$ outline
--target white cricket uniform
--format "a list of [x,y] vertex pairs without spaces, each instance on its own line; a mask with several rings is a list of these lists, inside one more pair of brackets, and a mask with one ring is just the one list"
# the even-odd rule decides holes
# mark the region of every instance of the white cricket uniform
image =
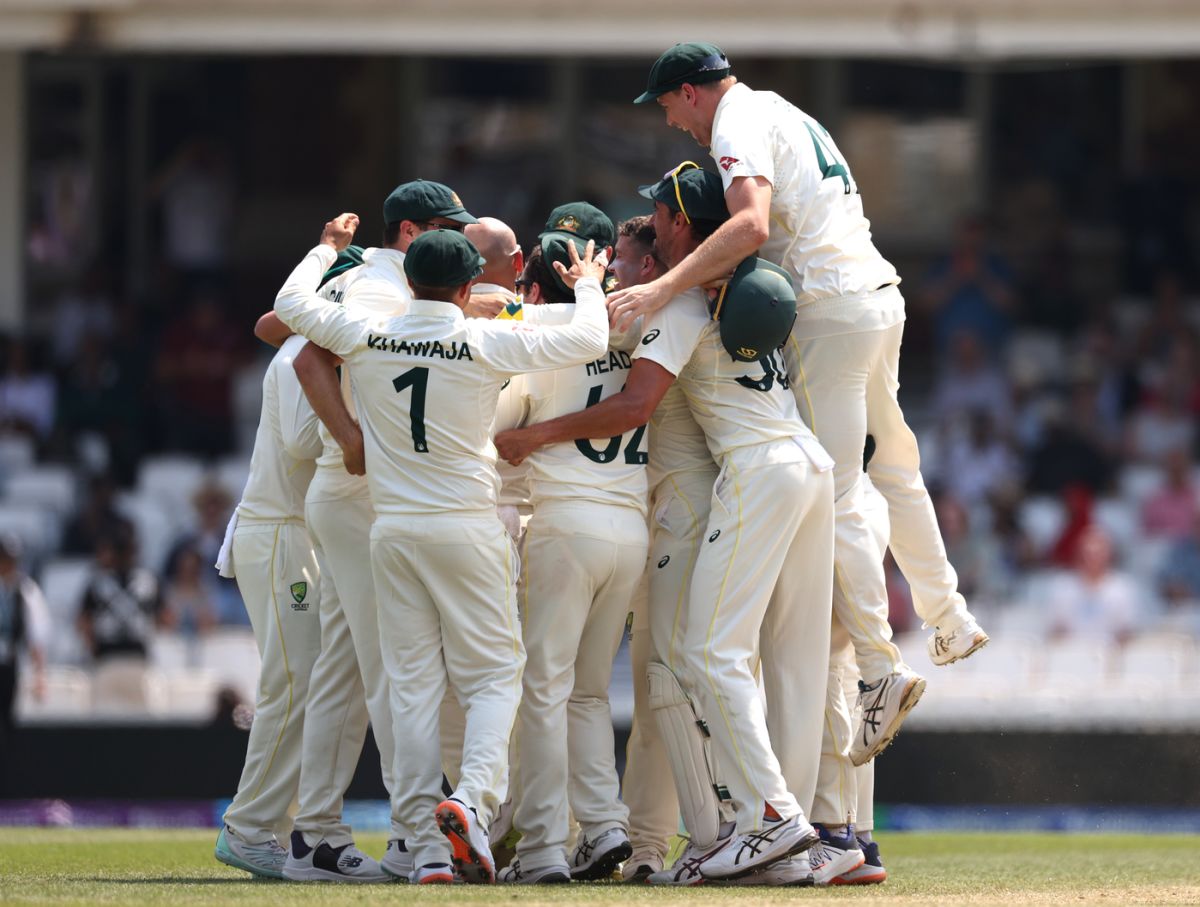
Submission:
[[[375,516],[366,479],[347,473],[339,445],[322,423],[319,428],[323,447],[306,499],[306,514],[321,569],[321,653],[311,675],[310,728],[305,737],[299,808],[294,825],[313,847],[323,839],[336,848],[353,841],[351,827],[342,821],[343,797],[357,767],[370,718],[380,755],[382,777],[389,794],[394,790],[394,739],[387,681],[379,639],[376,599],[369,554],[369,534]],[[329,281],[318,292],[328,306],[344,305],[348,312],[380,320],[405,312],[412,295],[403,271],[404,254],[394,249],[366,249],[363,264]],[[356,410],[350,389],[350,368],[343,365],[341,381],[344,402],[351,413]],[[404,838],[407,831],[393,814],[391,837]]]
[[831,137],[816,121],[773,92],[755,91],[738,83],[722,97],[714,117],[710,150],[726,189],[739,177],[762,177],[772,184],[769,238],[757,254],[787,269],[796,281],[798,316],[785,355],[800,413],[834,459],[837,528],[835,581],[843,588],[839,615],[853,640],[861,673],[872,681],[903,665],[899,650],[891,643],[883,569],[871,557],[860,486],[864,440],[869,432],[878,445],[868,471],[888,503],[892,528],[891,549],[913,590],[914,605],[926,624],[958,625],[967,614],[920,471],[917,444],[897,401],[899,353],[905,316],[895,268],[876,251],[854,179]]
[[[683,646],[681,680],[707,720],[719,765],[737,811],[738,833],[761,830],[767,803],[785,818],[802,813],[798,801],[809,802],[815,789],[826,681],[832,588],[832,461],[799,418],[778,357],[772,354],[754,363],[735,363],[722,346],[717,325],[709,319],[703,292],[694,289],[678,297],[649,319],[634,358],[647,357],[675,375],[720,470],[711,498],[706,536],[693,572]],[[751,665],[760,652],[770,731]]]
[[263,400],[247,483],[234,516],[230,564],[247,607],[261,658],[254,719],[249,735],[246,758],[237,792],[223,821],[248,842],[263,842],[275,834],[285,840],[291,825],[289,815],[298,790],[309,678],[320,649],[319,570],[304,519],[304,497],[320,447],[316,419],[291,366],[305,340],[293,335],[274,355],[263,379]]
[[517,322],[464,318],[461,309],[449,303],[414,299],[407,315],[377,324],[325,304],[307,288],[335,256],[324,244],[312,250],[290,276],[275,303],[282,321],[336,354],[349,366],[365,440],[367,479],[377,516],[371,532],[371,565],[379,598],[379,630],[389,682],[397,749],[394,807],[412,833],[407,844],[416,865],[451,862],[448,841],[436,830],[432,812],[440,799],[439,706],[450,688],[467,712],[460,780],[454,795],[475,809],[485,828],[506,792],[509,737],[518,707],[525,654],[517,627],[516,582],[520,567],[514,544],[496,515],[498,479],[490,430],[501,386],[514,374],[562,367],[595,359],[607,350],[608,327],[599,281],[585,278],[576,285],[576,316],[570,325],[537,329]]
[[634,599],[631,633],[631,655],[635,692],[634,720],[628,744],[622,796],[630,811],[629,832],[635,851],[650,851],[665,859],[671,838],[678,831],[679,809],[669,758],[648,701],[647,664],[654,659],[679,672],[691,578],[708,522],[710,501],[718,470],[707,445],[704,432],[695,421],[679,383],[671,384],[648,425],[651,545],[644,578]]
[[[633,592],[643,572],[647,556],[645,428],[641,427],[614,437],[558,443],[541,448],[528,458],[532,513],[522,547],[521,604],[522,631],[527,657],[517,728],[519,759],[514,788],[514,826],[523,834],[517,847],[523,870],[566,864],[571,812],[590,841],[612,828],[628,829],[628,810],[620,800],[608,692],[613,660],[621,640]],[[599,358],[566,368],[524,376],[530,422],[542,422],[578,411],[620,392],[632,362],[626,349],[611,348]]]
[[[848,757],[854,730],[861,717],[857,685],[860,678],[851,637],[838,618],[840,589],[835,583],[834,590],[835,613],[832,626],[828,688],[819,777],[810,817],[812,821],[833,826],[852,823],[860,830],[870,830],[873,826],[874,759],[856,768]],[[869,477],[864,477],[864,508],[871,531],[872,555],[883,561],[889,532],[887,503],[873,486]]]

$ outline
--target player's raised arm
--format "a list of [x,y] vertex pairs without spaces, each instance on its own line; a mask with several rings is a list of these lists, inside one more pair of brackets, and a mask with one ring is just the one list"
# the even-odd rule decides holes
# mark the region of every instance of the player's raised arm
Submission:
[[500,373],[513,374],[556,369],[588,361],[604,355],[608,348],[609,330],[601,284],[605,270],[604,260],[594,258],[594,243],[589,240],[581,255],[574,242],[567,242],[571,264],[569,269],[556,262],[555,267],[567,286],[574,289],[576,302],[572,319],[568,324],[535,328],[516,322],[489,322],[485,355],[489,366]]
[[336,259],[337,253],[349,245],[358,224],[357,214],[343,214],[326,224],[319,244],[311,250],[289,276],[276,298],[274,311],[288,327],[337,355],[344,357],[355,351],[365,339],[368,326],[365,320],[351,317],[343,310],[322,299],[315,290],[324,274]]
[[647,422],[675,379],[674,375],[654,361],[640,359],[634,362],[625,386],[619,393],[583,410],[526,427],[497,433],[495,441],[499,456],[516,466],[537,449],[550,444],[581,439],[620,435]]

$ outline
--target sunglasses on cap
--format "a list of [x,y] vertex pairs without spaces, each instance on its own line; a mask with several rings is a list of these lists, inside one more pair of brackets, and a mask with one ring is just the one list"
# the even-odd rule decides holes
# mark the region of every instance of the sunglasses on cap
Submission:
[[686,170],[695,169],[701,169],[699,165],[692,161],[686,161],[664,174],[663,179],[671,179],[673,183],[675,193],[680,212],[684,215],[686,223],[690,225],[691,221],[690,217],[684,206],[681,195],[681,191],[679,181],[679,175]]
[[705,72],[709,72],[730,69],[731,65],[724,54],[714,54],[706,57],[699,61],[697,65],[691,72],[692,75]]
[[422,227],[423,231],[434,230],[448,230],[461,233],[465,231],[465,225],[453,222],[448,223],[423,220],[412,222]]

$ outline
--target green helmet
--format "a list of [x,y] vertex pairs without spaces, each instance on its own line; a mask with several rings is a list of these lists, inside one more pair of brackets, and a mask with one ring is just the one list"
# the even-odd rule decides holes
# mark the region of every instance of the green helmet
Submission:
[[756,256],[750,256],[741,263],[710,305],[712,319],[719,322],[721,342],[734,360],[750,362],[765,357],[786,341],[796,317],[797,305],[791,278],[785,270]]

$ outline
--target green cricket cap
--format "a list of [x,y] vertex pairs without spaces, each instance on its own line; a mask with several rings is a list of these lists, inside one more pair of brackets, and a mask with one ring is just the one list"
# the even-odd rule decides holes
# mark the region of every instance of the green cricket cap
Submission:
[[702,84],[719,80],[730,74],[731,65],[722,50],[716,44],[692,42],[676,44],[662,54],[651,67],[646,91],[634,100],[635,104],[647,103],[686,84]]
[[435,217],[443,217],[458,223],[469,224],[478,223],[477,219],[466,211],[458,195],[446,185],[432,181],[418,179],[397,186],[385,200],[383,208],[384,223],[395,223],[406,220],[413,221],[427,221]]
[[[540,235],[539,240],[542,255],[557,286],[569,295],[574,295],[574,290],[566,285],[554,266],[554,262],[559,262],[569,270],[572,264],[568,245],[574,244],[581,260],[584,256],[587,244],[587,239],[567,233],[553,231]],[[597,242],[593,250],[598,253],[602,246]]]
[[639,187],[638,191],[641,196],[665,204],[670,210],[683,213],[690,219],[722,222],[731,217],[725,201],[723,184],[719,176],[709,171],[701,169],[692,162],[686,162],[671,171],[659,182]]
[[750,256],[742,262],[711,304],[711,317],[718,322],[722,345],[735,361],[755,361],[771,353],[786,341],[796,318],[797,302],[791,277],[783,268],[755,256]]
[[602,211],[589,203],[580,201],[563,204],[557,207],[550,213],[543,232],[539,235],[539,239],[552,233],[579,238],[585,242],[590,239],[595,242],[597,252],[606,247],[613,246],[616,240],[616,231],[613,221]]
[[458,287],[468,283],[482,273],[485,261],[476,248],[463,234],[452,230],[432,230],[419,235],[409,246],[404,259],[404,272],[412,284],[431,288]]

